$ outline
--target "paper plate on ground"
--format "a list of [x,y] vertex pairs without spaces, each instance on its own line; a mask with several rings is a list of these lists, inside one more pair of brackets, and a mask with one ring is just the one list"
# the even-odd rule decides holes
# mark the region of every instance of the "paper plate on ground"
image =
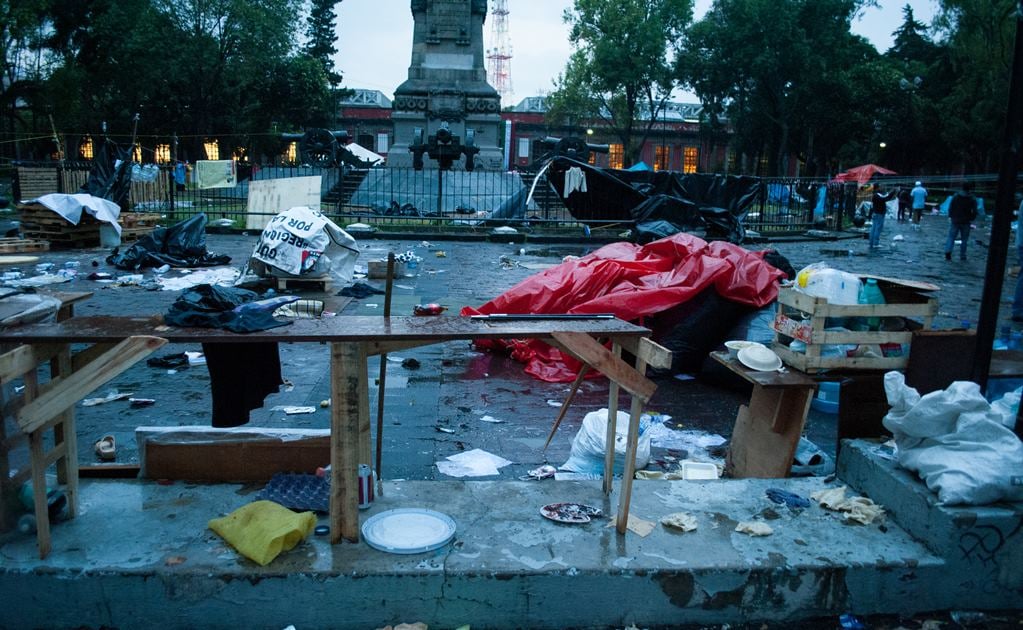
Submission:
[[442,547],[453,539],[456,529],[455,522],[447,515],[432,510],[420,508],[398,508],[379,513],[366,520],[360,528],[366,543],[372,547],[385,552],[400,554],[413,554],[431,551]]
[[551,520],[563,523],[585,523],[590,521],[592,517],[597,517],[603,515],[600,509],[587,505],[575,503],[555,503],[543,506],[540,511],[541,515]]

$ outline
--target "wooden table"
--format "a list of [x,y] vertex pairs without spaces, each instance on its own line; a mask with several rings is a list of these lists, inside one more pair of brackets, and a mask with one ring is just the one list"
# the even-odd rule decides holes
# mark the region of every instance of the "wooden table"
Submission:
[[749,369],[725,352],[712,352],[711,357],[755,386],[749,405],[740,406],[728,452],[726,471],[734,478],[779,478],[788,476],[817,384],[811,377],[790,367],[784,372],[773,371],[767,372]]
[[[611,379],[607,444],[613,445],[619,387],[632,394],[627,454],[616,525],[620,534],[626,531],[642,404],[650,399],[657,387],[643,375],[650,356],[647,329],[616,319],[491,321],[458,317],[375,317],[353,316],[297,321],[288,326],[240,335],[219,329],[177,328],[162,325],[160,317],[81,317],[57,324],[27,326],[0,333],[0,342],[20,342],[32,347],[54,344],[90,343],[100,350],[89,349],[82,352],[98,352],[130,338],[160,337],[170,342],[235,343],[272,342],[321,342],[330,343],[331,391],[331,485],[330,508],[331,543],[359,540],[357,469],[359,463],[371,464],[367,358],[373,355],[454,340],[510,339],[527,338],[541,339],[564,350]],[[614,451],[610,446],[605,459],[604,491],[610,493]],[[637,356],[635,369],[621,359],[622,348]],[[611,340],[612,350],[605,348],[595,338]]]

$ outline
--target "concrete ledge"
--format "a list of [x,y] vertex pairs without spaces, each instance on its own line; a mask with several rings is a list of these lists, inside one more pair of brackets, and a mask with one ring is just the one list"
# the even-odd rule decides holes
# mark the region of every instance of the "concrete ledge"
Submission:
[[[459,526],[454,542],[435,552],[405,556],[386,554],[361,543],[330,546],[323,537],[314,537],[262,568],[244,559],[206,528],[206,521],[252,501],[254,488],[227,484],[203,486],[110,480],[83,481],[80,517],[54,527],[52,556],[40,562],[31,536],[21,535],[1,543],[0,592],[17,605],[0,607],[0,627],[228,627],[373,628],[389,623],[423,621],[438,627],[526,627],[537,628],[651,626],[801,618],[844,613],[912,612],[943,607],[934,587],[944,575],[944,562],[896,527],[846,525],[837,515],[814,506],[797,514],[768,501],[763,490],[776,485],[805,496],[825,485],[819,479],[686,482],[636,481],[631,513],[651,522],[670,512],[687,511],[698,517],[698,531],[679,535],[657,525],[648,537],[616,534],[605,519],[574,527],[542,519],[539,507],[557,501],[584,502],[611,511],[618,498],[604,499],[597,482],[392,482],[365,515],[396,507],[427,507],[449,513]],[[765,514],[768,507],[773,536],[752,538],[734,531],[737,522]]]
[[952,507],[939,505],[935,494],[913,473],[901,468],[891,457],[892,451],[875,442],[854,440],[844,442],[838,462],[838,475],[852,487],[883,505],[898,525],[946,560],[949,570],[941,586],[946,590],[950,606],[969,608],[1017,608],[1023,605],[1023,503]]

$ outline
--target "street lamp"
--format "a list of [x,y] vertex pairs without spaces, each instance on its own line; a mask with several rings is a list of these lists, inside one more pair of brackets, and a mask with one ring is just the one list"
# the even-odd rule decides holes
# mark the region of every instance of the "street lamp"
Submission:
[[886,144],[886,143],[882,141],[882,142],[879,143],[879,148],[881,149],[885,149],[887,145]]

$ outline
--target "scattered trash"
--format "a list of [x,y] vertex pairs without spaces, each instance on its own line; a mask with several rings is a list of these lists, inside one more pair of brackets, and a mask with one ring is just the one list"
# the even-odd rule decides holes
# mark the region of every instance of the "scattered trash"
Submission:
[[545,402],[549,405],[548,406],[560,408],[561,407],[563,403],[561,401],[550,399],[549,399]]
[[401,361],[401,367],[408,369],[419,369],[421,366],[420,362],[414,358],[407,358]]
[[284,378],[281,386],[285,392],[289,392],[293,391],[294,387],[295,387],[293,383],[288,379]]
[[681,477],[686,480],[717,480],[720,476],[720,472],[717,466],[712,463],[692,461],[693,460],[683,460],[680,465]]
[[599,508],[577,503],[566,503],[556,503],[545,505],[540,509],[540,514],[546,518],[560,523],[577,524],[590,522],[593,518],[603,516],[603,512]]
[[193,352],[187,351],[183,354],[185,354],[188,360],[188,366],[195,366],[206,365],[206,359],[204,353],[200,352]]
[[[573,440],[570,457],[559,469],[563,470],[600,475],[604,472],[605,447],[608,422],[608,409],[600,409],[586,414],[578,432]],[[620,473],[624,471],[629,413],[619,410],[617,416],[614,449],[614,471]],[[648,415],[644,414],[640,420],[640,431],[635,463],[636,470],[645,468],[649,461],[651,441],[646,432],[651,423]]]
[[697,521],[696,517],[690,514],[682,512],[677,512],[663,516],[659,521],[665,527],[685,532],[695,531],[697,528]]
[[[454,520],[446,514],[432,510],[420,508],[399,508],[378,513],[368,518],[361,527],[361,532],[366,543],[373,548],[390,553],[403,554],[412,554],[428,552],[444,546],[454,538],[456,527]],[[425,624],[416,627],[426,628]]]
[[481,422],[494,423],[503,423],[505,420],[498,419],[493,417],[489,415],[485,415],[480,418]]
[[765,493],[770,500],[777,504],[784,504],[791,509],[801,509],[810,507],[811,503],[808,499],[780,488],[768,488]]
[[186,352],[170,354],[155,357],[148,358],[146,363],[149,367],[168,368],[187,367],[190,363]]
[[310,534],[316,525],[316,518],[313,512],[296,513],[274,502],[262,500],[248,504],[221,518],[210,520],[208,526],[244,556],[263,566],[267,565],[282,552],[293,548]]
[[439,432],[449,434],[454,434],[455,432],[454,430],[446,427],[443,427],[438,425],[434,427],[437,432]]
[[293,510],[310,510],[320,512],[329,512],[329,492],[330,484],[325,475],[317,475],[297,473],[275,473],[267,484],[257,495],[258,499],[272,501]]
[[454,477],[473,477],[498,475],[500,468],[512,464],[510,461],[480,449],[475,449],[446,457],[446,460],[436,462],[437,469],[443,474]]
[[774,530],[770,526],[765,523],[757,521],[745,521],[737,524],[737,525],[734,531],[752,536],[767,536],[773,534]]
[[116,459],[116,445],[114,435],[105,435],[95,442],[94,447],[95,454],[102,460],[109,461]]
[[446,252],[442,251],[443,250],[439,250],[435,252],[435,256],[438,258],[446,258],[447,256]]
[[161,289],[165,291],[176,291],[204,284],[224,286],[231,286],[240,275],[239,270],[229,267],[216,268],[192,272],[176,278],[169,278],[165,276],[159,276],[158,281]]
[[[651,533],[655,527],[655,523],[648,521],[630,513],[627,520],[626,529],[644,538]],[[610,521],[606,527],[610,528],[616,526],[616,515],[611,515]]]
[[325,399],[320,401],[319,406],[322,408],[329,408],[331,405],[331,399]]
[[519,480],[540,480],[554,477],[557,471],[552,465],[543,465],[539,467],[529,470],[526,475],[520,477]]
[[171,268],[170,264],[165,264],[158,267],[153,268],[153,272],[156,274],[164,274],[168,272]]
[[82,400],[82,407],[89,407],[127,398],[133,395],[133,392],[120,393],[116,390],[112,390],[104,397],[89,398]]
[[839,620],[840,626],[843,630],[866,630],[866,627],[862,621],[856,616],[847,613],[840,616]]
[[988,617],[983,612],[969,611],[953,611],[949,613],[951,618],[955,623],[965,626],[984,623]]
[[330,531],[329,526],[325,525],[321,525],[314,528],[314,535],[319,536],[325,536],[329,535]]
[[386,359],[390,362],[395,362],[400,363],[406,360],[402,357],[394,355],[388,355]]
[[413,314],[417,316],[430,316],[439,315],[448,309],[445,307],[435,303],[425,304],[425,305],[422,304],[413,306]]
[[87,277],[87,279],[95,281],[103,281],[112,280],[113,278],[112,274],[104,272],[91,272]]
[[272,408],[271,411],[281,411],[288,415],[298,415],[315,413],[317,408],[312,406],[294,406],[280,405]]
[[884,518],[884,509],[866,497],[846,497],[847,486],[821,490],[811,494],[811,498],[824,508],[833,511],[844,512],[846,521],[851,521],[865,525]]
[[832,473],[835,467],[833,459],[813,443],[805,438],[801,437],[796,448],[791,469],[791,476],[813,476],[822,477]]
[[151,406],[155,404],[156,400],[147,398],[128,398],[131,407],[136,408]]
[[336,295],[343,296],[352,297],[356,299],[362,299],[372,295],[385,294],[385,291],[376,288],[366,283],[357,282],[350,286],[342,288]]
[[144,279],[144,275],[140,274],[128,274],[115,277],[115,286],[123,286],[138,285],[142,283]]

